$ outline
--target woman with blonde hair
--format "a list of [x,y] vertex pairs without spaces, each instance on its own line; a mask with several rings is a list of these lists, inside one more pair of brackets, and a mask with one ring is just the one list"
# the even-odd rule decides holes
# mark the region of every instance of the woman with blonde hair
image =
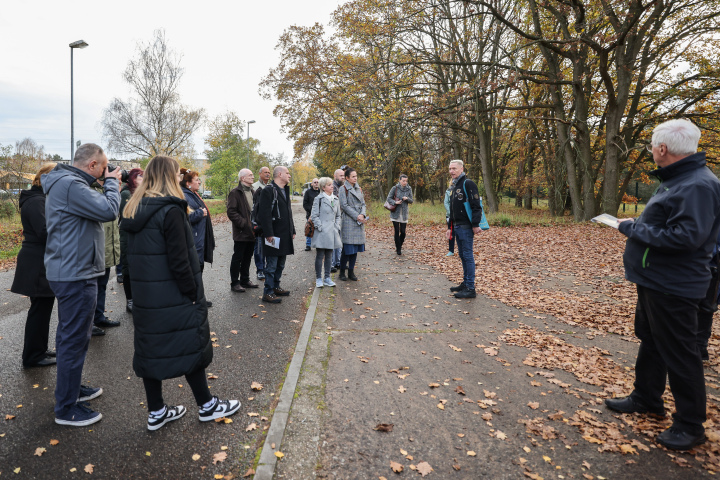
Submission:
[[133,319],[135,333],[133,367],[137,376],[143,379],[149,413],[147,426],[148,430],[157,430],[166,423],[180,418],[187,412],[183,406],[169,406],[164,403],[162,392],[162,380],[178,377],[184,375],[200,409],[199,421],[210,421],[237,413],[241,403],[236,400],[220,400],[209,393],[205,369],[211,363],[213,354],[201,271],[191,227],[187,219],[188,206],[179,183],[180,170],[177,161],[169,157],[157,156],[148,163],[142,182],[128,202],[124,210],[121,228],[128,233],[128,257],[133,293]]
[[46,198],[41,185],[41,175],[46,174],[55,168],[56,163],[47,163],[42,166],[35,176],[30,189],[21,191],[19,198],[21,221],[23,229],[23,242],[18,254],[14,280],[11,288],[12,292],[30,297],[31,306],[28,312],[25,328],[22,361],[25,368],[56,365],[55,352],[48,350],[49,328],[55,297],[46,278],[44,258],[47,236],[45,213],[45,202]]

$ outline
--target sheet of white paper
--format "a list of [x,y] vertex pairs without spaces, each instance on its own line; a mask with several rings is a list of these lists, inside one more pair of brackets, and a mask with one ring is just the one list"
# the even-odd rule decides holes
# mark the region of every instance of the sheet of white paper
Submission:
[[597,223],[601,223],[617,229],[619,225],[618,219],[615,217],[608,214],[602,214],[598,216],[591,219],[591,221]]
[[276,249],[279,249],[280,241],[279,237],[273,237],[273,241],[271,242],[270,243],[266,237],[265,240],[265,245],[271,246],[272,247]]

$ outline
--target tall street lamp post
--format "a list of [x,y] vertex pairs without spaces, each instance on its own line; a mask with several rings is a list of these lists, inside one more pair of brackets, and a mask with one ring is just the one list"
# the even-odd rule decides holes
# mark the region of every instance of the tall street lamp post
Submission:
[[247,158],[247,168],[249,169],[250,154],[249,139],[250,124],[256,123],[256,121],[255,120],[251,120],[247,122],[247,134],[246,145],[248,149]]
[[73,80],[73,51],[77,48],[81,49],[86,47],[89,45],[83,40],[78,40],[78,41],[70,43],[69,46],[71,50],[71,152],[70,161],[73,162],[75,144],[74,146],[74,103]]

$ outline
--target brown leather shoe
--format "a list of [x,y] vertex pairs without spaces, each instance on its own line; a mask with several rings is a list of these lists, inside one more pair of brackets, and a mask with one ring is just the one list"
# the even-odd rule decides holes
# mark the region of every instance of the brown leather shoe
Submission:
[[262,301],[270,303],[280,303],[281,299],[276,296],[272,293],[265,293],[262,298]]
[[279,287],[275,288],[274,289],[274,294],[277,296],[289,296],[290,294],[290,292]]
[[258,284],[256,284],[248,280],[249,281],[239,284],[246,289],[251,288],[249,289],[258,288]]
[[236,284],[231,286],[231,290],[234,292],[244,292],[247,290],[240,284]]

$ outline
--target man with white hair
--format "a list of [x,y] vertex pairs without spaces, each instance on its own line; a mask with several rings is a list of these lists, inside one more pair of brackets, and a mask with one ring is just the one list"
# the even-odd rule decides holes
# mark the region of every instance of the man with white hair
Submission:
[[676,408],[672,426],[657,436],[656,441],[666,447],[678,450],[688,450],[706,441],[703,424],[706,419],[706,398],[703,365],[697,342],[699,303],[706,293],[711,277],[709,264],[720,228],[720,180],[706,167],[705,152],[697,152],[700,130],[688,120],[671,120],[655,127],[649,148],[658,169],[651,172],[661,182],[638,219],[622,219],[618,230],[628,237],[623,258],[626,279],[636,284],[638,297],[635,315],[635,333],[641,341],[636,361],[634,390],[628,397],[604,400],[610,409],[624,413],[647,413],[664,416],[665,411],[662,397],[668,377]]
[[449,165],[449,173],[453,181],[453,189],[450,200],[450,215],[448,229],[446,233],[447,239],[455,238],[463,270],[463,281],[459,285],[450,288],[456,298],[476,298],[475,281],[475,264],[473,248],[474,235],[481,232],[480,224],[482,216],[482,208],[477,185],[465,175],[462,161],[457,159],[451,161]]
[[231,291],[236,292],[245,292],[247,288],[258,288],[258,285],[250,281],[249,270],[255,246],[255,238],[252,227],[251,216],[254,190],[253,185],[254,175],[250,169],[241,169],[238,175],[239,185],[228,194],[227,209],[227,215],[232,224],[232,232],[234,244],[234,250],[230,264]]

